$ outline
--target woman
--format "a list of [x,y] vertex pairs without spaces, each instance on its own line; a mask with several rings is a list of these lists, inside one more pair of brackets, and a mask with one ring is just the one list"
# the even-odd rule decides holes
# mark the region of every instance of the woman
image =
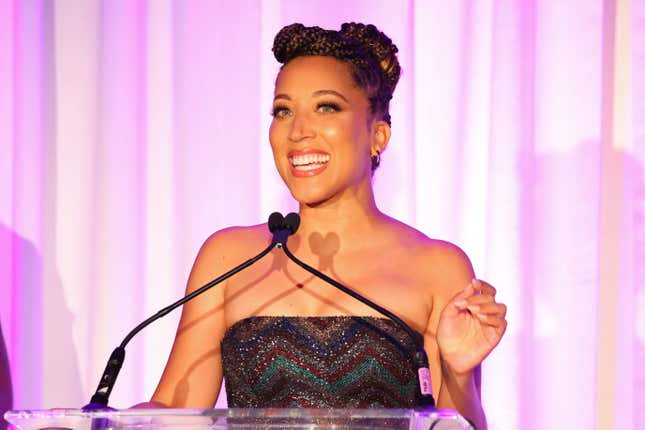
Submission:
[[[505,306],[494,301],[495,289],[475,279],[468,257],[455,245],[432,239],[380,212],[375,202],[371,178],[391,137],[389,103],[400,74],[395,45],[372,25],[344,24],[339,32],[293,24],[282,29],[275,38],[273,50],[282,67],[276,79],[270,139],[277,170],[300,207],[301,227],[289,240],[289,248],[299,258],[398,315],[425,338],[437,407],[455,409],[481,429],[486,427],[476,376],[479,364],[498,343],[506,327]],[[288,260],[280,249],[275,249],[269,256],[185,305],[171,355],[152,401],[158,406],[212,408],[225,375],[229,406],[242,407],[414,407],[417,377],[408,357],[412,346],[408,335],[379,313],[312,276]],[[195,261],[187,286],[188,293],[263,249],[272,238],[265,225],[224,229],[212,235],[204,244]]]

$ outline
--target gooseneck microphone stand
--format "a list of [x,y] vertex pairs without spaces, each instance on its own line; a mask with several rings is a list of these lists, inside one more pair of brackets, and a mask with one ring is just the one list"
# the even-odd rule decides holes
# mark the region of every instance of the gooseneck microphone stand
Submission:
[[433,397],[427,355],[424,349],[423,337],[411,328],[401,319],[391,312],[308,265],[297,258],[290,252],[286,245],[288,237],[296,232],[300,223],[299,214],[291,213],[285,217],[276,212],[269,217],[268,224],[269,229],[273,236],[271,244],[256,256],[246,261],[206,284],[172,304],[162,309],[152,316],[141,323],[131,331],[111,354],[96,391],[88,404],[83,407],[83,411],[92,411],[106,409],[111,409],[108,405],[109,398],[125,358],[125,348],[132,338],[144,328],[177,308],[234,275],[250,266],[262,258],[276,247],[283,249],[286,255],[299,266],[359,301],[365,304],[393,321],[403,329],[414,342],[417,348],[412,358],[418,370],[419,382],[419,398],[423,407],[433,407],[435,403]]

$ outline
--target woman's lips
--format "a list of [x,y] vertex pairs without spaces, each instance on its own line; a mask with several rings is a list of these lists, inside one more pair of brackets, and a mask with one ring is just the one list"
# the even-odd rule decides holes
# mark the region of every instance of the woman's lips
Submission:
[[300,151],[293,151],[289,152],[288,156],[291,172],[295,177],[309,177],[317,175],[323,172],[326,168],[331,157],[329,154],[323,152],[312,150],[304,150]]
[[290,166],[293,176],[298,177],[309,177],[317,175],[323,172],[327,168],[327,163],[326,163],[316,167],[305,170],[297,168],[291,164]]

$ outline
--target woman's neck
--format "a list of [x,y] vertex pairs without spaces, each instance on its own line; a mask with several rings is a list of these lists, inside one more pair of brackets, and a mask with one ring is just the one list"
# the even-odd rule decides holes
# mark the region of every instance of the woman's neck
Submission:
[[363,192],[347,192],[343,195],[320,204],[313,205],[301,204],[300,209],[301,224],[297,234],[305,243],[310,242],[312,237],[319,236],[326,237],[333,235],[339,237],[341,248],[345,251],[350,251],[356,247],[351,244],[365,244],[385,218],[385,215],[380,212],[376,205],[371,187],[367,187]]

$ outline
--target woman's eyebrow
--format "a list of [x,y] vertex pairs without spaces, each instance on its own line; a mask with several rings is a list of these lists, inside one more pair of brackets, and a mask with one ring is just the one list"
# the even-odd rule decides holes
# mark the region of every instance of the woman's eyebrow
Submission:
[[318,90],[313,93],[313,96],[332,95],[334,95],[342,99],[349,104],[349,100],[344,96],[338,92],[333,90]]
[[[318,90],[313,93],[312,96],[316,97],[320,96],[329,95],[334,95],[340,98],[349,104],[349,100],[339,92],[332,90]],[[290,102],[291,98],[288,95],[283,93],[279,93],[274,96],[274,101],[280,99],[289,100]]]

